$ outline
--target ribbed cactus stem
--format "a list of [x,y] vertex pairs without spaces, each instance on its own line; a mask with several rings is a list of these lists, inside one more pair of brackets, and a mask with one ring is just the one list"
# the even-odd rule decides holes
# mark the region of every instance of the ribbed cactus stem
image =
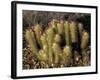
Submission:
[[57,64],[59,63],[59,56],[62,52],[61,48],[57,43],[53,43],[52,50],[53,48],[54,56],[54,63]]
[[53,55],[53,51],[51,47],[49,47],[48,52],[48,62],[49,66],[52,66],[53,62],[53,57],[54,59]]
[[33,53],[37,54],[38,52],[38,50],[35,38],[34,34],[35,33],[30,30],[26,30],[25,37],[31,48]]
[[64,30],[64,26],[63,23],[57,23],[57,28],[58,34],[63,35]]
[[44,45],[47,45],[47,38],[45,33],[44,32],[42,36],[41,34],[40,41],[41,39],[42,49]]
[[52,27],[50,28],[46,31],[47,37],[48,46],[51,47],[54,40],[54,33],[55,35],[53,28]]
[[64,24],[64,29],[65,37],[66,45],[70,45],[71,43],[70,33],[69,22],[67,20]]
[[89,39],[89,35],[88,32],[84,31],[83,30],[81,41],[81,48],[84,49],[88,46]]
[[44,51],[47,55],[48,57],[48,52],[49,48],[48,50],[48,45],[44,45],[43,48]]
[[36,34],[36,39],[40,47],[42,48],[42,46],[40,38],[42,33],[42,29],[40,25],[38,24],[34,26],[35,36]]
[[71,46],[65,46],[63,50],[63,60],[66,65],[69,65],[71,62],[72,54],[72,50]]
[[72,43],[78,42],[78,33],[77,30],[78,32],[77,28],[76,23],[72,21],[70,24],[70,31]]

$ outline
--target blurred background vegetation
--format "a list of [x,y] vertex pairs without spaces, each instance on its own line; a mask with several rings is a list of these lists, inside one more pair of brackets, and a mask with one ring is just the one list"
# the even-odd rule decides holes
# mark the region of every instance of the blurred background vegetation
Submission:
[[75,13],[61,12],[55,12],[41,11],[26,10],[23,10],[23,29],[24,29],[30,26],[33,26],[38,23],[43,27],[47,27],[48,23],[53,19],[55,19],[62,20],[60,19],[65,20],[72,21],[81,22],[84,26],[85,30],[87,30],[90,34],[91,26],[90,28],[91,24],[90,26],[91,15],[86,13]]

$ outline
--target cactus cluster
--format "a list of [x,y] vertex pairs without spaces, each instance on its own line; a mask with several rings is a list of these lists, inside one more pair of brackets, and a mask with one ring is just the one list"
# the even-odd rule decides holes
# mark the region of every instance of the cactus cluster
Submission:
[[[89,34],[84,28],[83,24],[78,22],[73,21],[69,21],[53,19],[51,22],[49,22],[47,27],[43,28],[42,27],[40,24],[37,24],[25,30],[25,32],[24,37],[27,44],[28,48],[23,49],[23,52],[24,56],[29,56],[23,62],[23,64],[29,64],[28,66],[32,68],[54,68],[63,67],[80,66],[86,66],[90,65],[90,53]],[[26,66],[27,68],[27,65]]]

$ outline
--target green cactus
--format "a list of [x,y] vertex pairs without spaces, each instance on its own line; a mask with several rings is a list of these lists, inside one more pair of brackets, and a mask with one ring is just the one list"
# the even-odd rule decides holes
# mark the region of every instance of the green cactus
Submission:
[[58,34],[63,35],[64,31],[64,26],[63,22],[59,22],[61,23],[57,23],[57,28]]
[[76,23],[72,21],[73,22],[69,23],[70,29],[71,39],[72,43],[78,42],[78,34],[77,30],[78,32],[77,28]]
[[50,28],[46,31],[47,37],[47,42],[49,47],[51,47],[54,40],[54,33],[55,35],[53,28],[52,27]]
[[[43,68],[56,67],[63,67],[72,66],[73,64],[72,65],[72,60],[74,60],[72,56],[76,55],[74,54],[75,50],[73,50],[72,42],[73,43],[77,43],[79,44],[81,49],[80,52],[76,51],[80,54],[83,54],[79,56],[83,57],[84,58],[79,61],[80,62],[82,63],[83,60],[83,65],[86,65],[90,62],[86,61],[90,58],[87,57],[85,57],[90,55],[87,55],[87,51],[86,49],[88,48],[89,40],[89,34],[88,32],[84,30],[84,27],[82,23],[77,23],[73,21],[70,22],[68,21],[53,19],[51,22],[51,25],[50,25],[44,29],[43,30],[41,25],[40,27],[40,24],[35,25],[33,29],[34,30],[28,29],[25,31],[25,38],[27,42],[30,46],[31,50],[34,55],[35,55],[37,56],[33,58],[37,60],[41,63],[40,64],[39,68]],[[77,36],[80,35],[80,38]],[[80,40],[79,42],[77,41]],[[78,58],[77,61],[79,60]]]
[[59,59],[59,55],[63,53],[62,52],[60,45],[56,43],[53,43],[52,50],[53,48],[54,56],[54,63],[57,64],[58,64],[60,60]]
[[42,33],[42,29],[40,25],[38,24],[34,26],[34,30],[36,37],[36,39],[40,47],[42,48],[42,46],[40,38]]
[[65,35],[64,33],[65,37],[66,45],[71,45],[71,41],[70,32],[69,22],[67,20],[64,24],[64,28],[65,32],[64,30]]
[[84,49],[87,47],[89,40],[89,36],[88,32],[84,31],[83,30],[81,41],[81,48]]
[[49,66],[52,66],[53,64],[53,58],[54,60],[53,54],[53,50],[50,46],[48,49],[48,62]]
[[35,33],[30,30],[26,30],[26,32],[25,37],[31,48],[33,53],[36,55],[37,55],[38,51],[38,46],[37,48],[36,40],[34,34]]
[[65,46],[63,50],[63,62],[66,66],[67,65],[71,63],[72,53],[72,48],[69,46]]
[[40,38],[42,47],[42,49],[44,45],[48,45],[47,42],[47,37],[45,33],[43,33],[43,36],[42,34]]

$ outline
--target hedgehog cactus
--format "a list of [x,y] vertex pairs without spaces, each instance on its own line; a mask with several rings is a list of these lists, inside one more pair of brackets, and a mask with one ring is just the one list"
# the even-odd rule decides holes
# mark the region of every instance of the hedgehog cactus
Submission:
[[[78,43],[78,40],[80,40],[79,42],[81,43],[79,43],[81,50],[81,52],[77,52],[83,55],[84,54],[86,54],[86,49],[87,49],[89,45],[88,46],[89,42],[89,34],[88,32],[84,30],[84,27],[82,23],[77,23],[73,21],[69,22],[69,21],[58,20],[54,19],[51,21],[51,25],[47,26],[49,27],[44,29],[41,28],[43,27],[38,24],[34,26],[34,30],[28,29],[26,30],[25,34],[25,38],[27,42],[30,46],[31,50],[34,55],[36,55],[37,60],[41,62],[41,61],[45,63],[45,65],[48,65],[48,67],[61,67],[63,65],[64,67],[68,66],[72,66],[73,64],[71,62],[73,59],[74,51],[72,51],[73,49],[73,47],[71,43]],[[80,35],[80,38],[78,38],[78,35]],[[85,61],[85,58],[83,58],[84,60],[82,61]]]

